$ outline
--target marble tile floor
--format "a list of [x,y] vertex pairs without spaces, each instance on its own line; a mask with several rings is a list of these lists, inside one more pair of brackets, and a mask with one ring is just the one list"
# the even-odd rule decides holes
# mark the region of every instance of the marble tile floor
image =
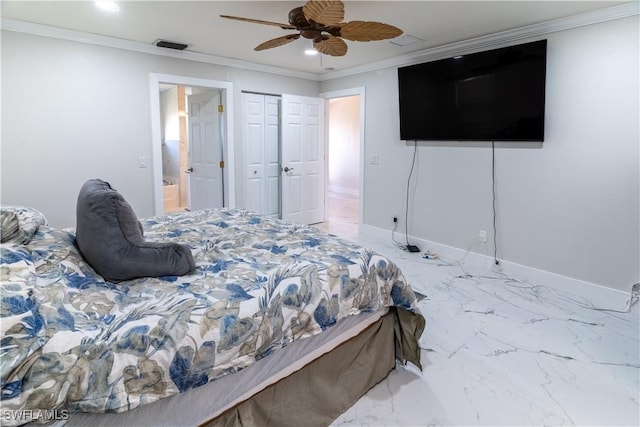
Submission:
[[[640,313],[638,303],[628,313],[594,310],[598,308],[626,309],[617,301],[590,301],[584,297],[552,289],[539,284],[531,285],[498,273],[446,260],[427,260],[396,248],[391,242],[381,242],[379,238],[359,233],[356,241],[387,256],[398,264],[416,291],[426,296],[418,303],[428,325],[421,339],[423,371],[411,366],[400,366],[334,422],[331,426],[572,426],[640,426],[640,346],[639,335]],[[331,232],[340,235],[340,231],[324,226]]]
[[325,206],[325,222],[316,225],[316,227],[351,240],[357,240],[359,236],[358,213],[358,208],[359,200],[356,196],[352,196],[328,191]]

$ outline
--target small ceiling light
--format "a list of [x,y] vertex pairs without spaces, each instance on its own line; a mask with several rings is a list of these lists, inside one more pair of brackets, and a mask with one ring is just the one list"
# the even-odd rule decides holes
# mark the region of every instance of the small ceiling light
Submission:
[[319,52],[315,49],[306,49],[304,52],[305,54],[311,56],[319,54],[317,53]]
[[460,59],[464,57],[461,55],[456,55],[458,56],[454,56],[453,59],[457,59],[455,60]]
[[106,11],[115,12],[119,10],[120,8],[118,4],[116,2],[112,1],[96,1],[95,4],[98,8]]

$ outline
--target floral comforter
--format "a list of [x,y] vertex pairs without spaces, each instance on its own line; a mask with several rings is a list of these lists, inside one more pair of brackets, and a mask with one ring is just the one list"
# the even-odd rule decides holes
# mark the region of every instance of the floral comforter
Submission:
[[[293,342],[322,332],[343,317],[394,305],[420,317],[414,293],[397,267],[380,255],[305,226],[292,225],[236,209],[191,212],[142,220],[147,241],[175,241],[190,246],[198,269],[194,274],[178,277],[143,278],[114,284],[104,280],[84,261],[74,243],[74,230],[60,230],[41,225],[29,243],[2,245],[1,342],[0,361],[2,411],[13,414],[41,410],[100,412],[121,412],[194,388],[235,372]],[[3,424],[20,424],[30,419],[13,419],[3,415]]]

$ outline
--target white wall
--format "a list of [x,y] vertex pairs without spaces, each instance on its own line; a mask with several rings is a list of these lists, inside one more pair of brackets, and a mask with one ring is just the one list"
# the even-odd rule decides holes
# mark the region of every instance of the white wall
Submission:
[[160,98],[160,109],[161,131],[162,141],[171,140],[179,140],[180,136],[179,121],[178,90],[177,86],[175,86],[163,91],[159,94]]
[[[2,204],[16,204],[32,206],[44,212],[52,225],[62,227],[75,226],[75,209],[78,190],[88,178],[101,178],[107,180],[126,197],[139,217],[151,216],[154,211],[149,83],[150,72],[232,82],[234,86],[234,104],[240,105],[240,91],[245,90],[315,96],[318,92],[319,82],[184,60],[2,30],[2,124],[1,195]],[[240,112],[236,108],[234,123],[236,135],[240,135]],[[146,157],[149,168],[138,168],[138,156]],[[236,158],[241,159],[241,144],[236,140]],[[244,172],[240,164],[235,173],[238,181]],[[242,192],[237,195],[237,204],[242,205]]]
[[[639,22],[636,16],[547,35],[548,59],[545,142],[541,145],[496,144],[498,220],[498,258],[596,284],[627,291],[640,275],[639,76]],[[488,230],[489,244],[473,249],[492,256],[491,143],[437,143],[422,142],[418,145],[415,186],[411,188],[409,234],[427,240],[464,249],[480,230]],[[365,85],[366,93],[364,223],[390,230],[393,212],[404,212],[406,183],[414,144],[399,141],[397,71],[395,67],[322,82],[321,91],[331,91]],[[379,165],[371,165],[368,161],[371,155],[379,156]]]
[[[323,82],[318,82],[12,32],[2,31],[2,118],[1,203],[31,205],[45,212],[53,226],[74,226],[77,191],[86,179],[98,177],[108,180],[124,194],[140,217],[153,214],[152,168],[138,168],[138,156],[151,157],[149,73],[162,73],[233,82],[235,104],[239,107],[241,90],[279,94],[284,93],[313,96],[321,92],[366,87],[364,223],[390,230],[393,212],[404,212],[404,193],[413,147],[399,140],[396,67]],[[549,34],[546,139],[541,148],[514,148],[499,144],[496,152],[498,196],[499,258],[623,291],[638,279],[640,254],[639,99],[638,16]],[[486,143],[464,144],[423,144],[418,147],[416,186],[412,189],[410,235],[463,249],[481,229],[489,231],[489,245],[473,249],[491,255],[491,152]],[[236,140],[237,182],[244,176],[242,144]],[[241,113],[238,107],[234,113],[235,135],[241,135]],[[238,184],[237,204],[243,205],[243,187]],[[368,163],[371,154],[380,157],[378,166]]]
[[165,90],[160,93],[160,111],[162,150],[162,173],[163,179],[168,178],[173,185],[179,183],[180,170],[180,136],[179,119],[178,96],[177,86],[169,89]]

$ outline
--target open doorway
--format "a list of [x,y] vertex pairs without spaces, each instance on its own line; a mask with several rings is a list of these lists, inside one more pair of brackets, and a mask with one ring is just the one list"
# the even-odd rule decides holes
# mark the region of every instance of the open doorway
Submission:
[[364,97],[363,88],[324,94],[327,101],[326,133],[327,137],[327,156],[325,202],[325,221],[324,228],[333,233],[346,237],[356,238],[359,232],[359,226],[362,220],[362,177],[363,139],[363,113]]
[[185,95],[185,87],[176,85],[160,84],[160,105],[161,141],[163,192],[163,200],[164,214],[187,209],[188,205],[187,198],[188,194],[185,173],[188,162],[188,148]]
[[[165,182],[175,186],[174,191],[178,210],[184,208],[186,195],[186,206],[191,206],[195,209],[220,206],[235,207],[234,153],[232,83],[180,76],[150,73],[150,90],[154,194],[154,213],[162,216],[165,212]],[[186,107],[181,118],[179,106],[176,109],[178,122],[184,118],[186,124],[186,111],[190,111],[191,122],[183,127],[185,132],[191,135],[191,155],[187,157],[187,150],[180,146],[180,129],[167,137],[163,123],[161,93],[167,88],[182,87],[185,92],[190,91],[190,95],[186,94],[185,105],[191,103],[190,98],[195,98],[205,94],[213,94],[203,101],[197,109]],[[209,134],[219,135],[219,149],[209,150],[210,144],[204,144],[205,149],[198,149],[198,141],[203,142]],[[163,151],[173,150],[167,143],[174,146],[175,156],[168,168],[164,168]],[[205,120],[193,120],[195,111],[206,112],[203,117],[217,117],[210,123]],[[212,166],[210,168],[197,164],[194,156]],[[176,183],[172,182],[172,172]],[[184,97],[176,95],[177,100]],[[208,103],[209,98],[216,100]],[[181,179],[187,174],[187,179]],[[214,195],[218,198],[207,197]],[[187,188],[181,189],[184,184]]]
[[165,214],[187,210],[194,210],[200,207],[209,208],[222,207],[224,203],[224,191],[219,163],[223,157],[218,112],[220,101],[219,90],[215,89],[167,84],[160,84],[160,104],[162,143],[163,204]]

